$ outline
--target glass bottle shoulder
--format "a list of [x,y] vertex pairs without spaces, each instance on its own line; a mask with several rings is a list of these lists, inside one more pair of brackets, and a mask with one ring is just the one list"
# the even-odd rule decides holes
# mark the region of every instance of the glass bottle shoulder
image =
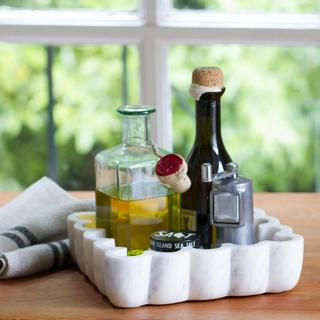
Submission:
[[[117,163],[118,166],[125,167],[129,167],[145,163],[149,164],[152,163],[156,163],[160,158],[156,155],[154,153],[151,146],[134,146],[118,145],[111,148],[102,151],[96,155],[96,161],[103,164],[113,163]],[[161,154],[167,154],[168,152],[164,150],[159,150]]]
[[128,200],[133,200],[151,198],[162,197],[173,193],[162,186],[156,174],[154,169],[159,157],[154,154],[151,147],[119,145],[103,151],[98,154],[95,159],[96,163],[96,189],[117,199]]

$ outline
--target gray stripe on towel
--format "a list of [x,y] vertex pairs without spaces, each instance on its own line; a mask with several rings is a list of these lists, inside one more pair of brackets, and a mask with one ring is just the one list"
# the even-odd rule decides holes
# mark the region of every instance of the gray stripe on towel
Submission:
[[37,244],[38,242],[37,238],[35,236],[28,228],[22,226],[18,226],[14,228],[11,230],[16,230],[23,234],[28,240],[31,246],[32,245]]
[[59,251],[57,247],[54,243],[48,243],[47,245],[50,247],[53,253],[53,260],[52,269],[56,269],[58,267],[60,259],[60,255]]
[[61,247],[63,251],[63,261],[62,265],[67,265],[70,261],[70,250],[67,244],[63,241],[57,241],[57,242]]
[[20,236],[14,233],[8,232],[0,234],[0,236],[3,236],[9,238],[11,240],[20,248],[26,247],[26,245],[24,241],[22,240]]

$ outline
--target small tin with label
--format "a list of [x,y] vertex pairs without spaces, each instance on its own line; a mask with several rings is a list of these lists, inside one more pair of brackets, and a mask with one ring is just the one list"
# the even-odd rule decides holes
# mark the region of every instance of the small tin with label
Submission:
[[150,248],[155,251],[168,252],[172,252],[177,251],[184,247],[188,247],[199,248],[201,244],[199,236],[193,231],[174,232],[166,231],[158,231],[150,234]]

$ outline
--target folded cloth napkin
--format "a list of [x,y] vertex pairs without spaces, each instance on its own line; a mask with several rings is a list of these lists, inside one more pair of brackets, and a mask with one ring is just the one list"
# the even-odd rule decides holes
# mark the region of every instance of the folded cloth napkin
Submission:
[[15,250],[10,252],[4,253],[0,256],[0,279],[4,279],[27,276],[40,272],[57,269],[70,263],[71,259],[68,240],[61,240],[63,241],[52,242],[44,244],[35,245]]
[[[0,208],[0,258],[2,259],[0,265],[0,271],[8,277],[31,274],[37,272],[47,270],[50,261],[40,257],[46,257],[45,251],[54,260],[57,254],[55,249],[48,250],[54,246],[49,242],[62,240],[67,238],[67,217],[70,213],[80,211],[90,211],[94,210],[94,200],[79,200],[69,195],[68,193],[47,177],[43,177],[28,188],[21,194],[12,201]],[[67,245],[63,248],[69,249],[68,242],[63,242]],[[50,243],[43,246],[37,244],[43,244],[48,242]],[[27,271],[27,265],[31,268]],[[58,249],[59,252],[64,249]]]

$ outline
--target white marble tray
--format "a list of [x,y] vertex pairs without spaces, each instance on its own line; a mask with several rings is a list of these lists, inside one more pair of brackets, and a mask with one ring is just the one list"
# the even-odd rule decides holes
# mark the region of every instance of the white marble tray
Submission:
[[303,258],[303,237],[294,233],[290,227],[280,224],[278,219],[266,215],[263,209],[254,209],[254,219],[256,244],[245,246],[226,244],[219,248],[211,249],[201,249],[185,248],[177,252],[169,253],[156,252],[149,250],[138,256],[127,256],[127,249],[122,247],[115,247],[114,239],[105,238],[105,231],[101,229],[94,229],[95,213],[74,213],[68,216],[68,229],[71,252],[82,273],[86,275],[102,294],[108,297],[114,305],[127,308],[136,307],[148,304],[168,304],[191,300],[204,300],[215,299],[227,296],[244,296],[260,294],[268,292],[282,292],[292,289],[297,283],[301,273]]

